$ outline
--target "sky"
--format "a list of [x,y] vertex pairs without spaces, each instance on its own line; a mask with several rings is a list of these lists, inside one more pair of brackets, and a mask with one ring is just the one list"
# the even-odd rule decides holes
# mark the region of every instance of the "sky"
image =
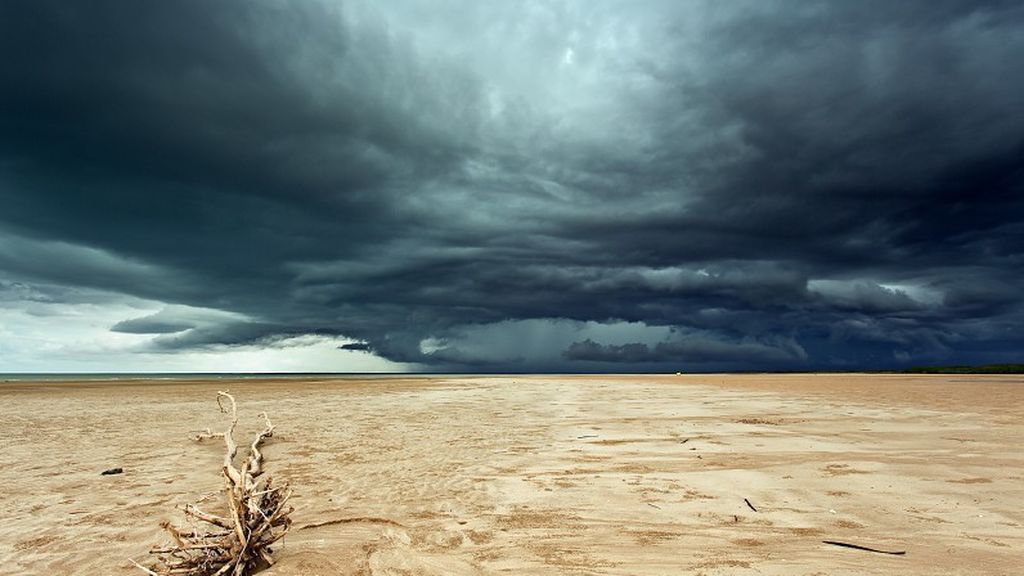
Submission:
[[474,0],[267,1],[14,0],[0,3],[0,372],[117,371],[433,371],[437,372],[823,370],[885,369],[928,364],[1020,362],[1024,355],[1024,8],[1019,1],[903,0],[482,1]]

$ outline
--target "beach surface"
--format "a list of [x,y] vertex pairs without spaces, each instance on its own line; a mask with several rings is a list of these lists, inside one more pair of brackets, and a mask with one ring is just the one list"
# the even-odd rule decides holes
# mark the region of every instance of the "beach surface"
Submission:
[[[181,505],[199,500],[212,513],[220,509],[222,443],[188,440],[197,429],[225,427],[214,396],[227,389],[239,400],[239,443],[246,443],[262,425],[256,414],[265,410],[278,428],[265,447],[267,474],[294,487],[293,530],[274,553],[278,562],[264,575],[478,575],[499,574],[704,575],[1019,574],[1024,548],[1024,376],[800,375],[540,376],[337,379],[0,383],[0,575],[141,574],[128,560],[146,561],[150,546],[168,543],[159,522],[184,523]],[[904,554],[890,555],[824,543],[843,542]],[[123,468],[123,474],[100,475],[110,468]]]

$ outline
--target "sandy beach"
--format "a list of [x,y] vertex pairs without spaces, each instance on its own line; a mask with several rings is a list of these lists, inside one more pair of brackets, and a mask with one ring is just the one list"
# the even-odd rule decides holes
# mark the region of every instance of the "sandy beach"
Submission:
[[[239,399],[241,441],[260,428],[257,412],[268,411],[278,430],[265,448],[267,473],[295,487],[294,525],[266,576],[548,574],[693,575],[1017,574],[1024,551],[1024,378],[1017,376],[804,375],[538,376],[287,380],[0,383],[0,510],[0,575],[141,574],[128,560],[145,561],[151,545],[166,542],[160,521],[183,522],[180,505],[202,499],[216,512],[222,445],[188,440],[196,429],[224,427],[214,399],[216,389],[228,389]],[[888,555],[825,544],[828,539],[906,554]],[[123,475],[100,476],[100,471],[121,466]]]

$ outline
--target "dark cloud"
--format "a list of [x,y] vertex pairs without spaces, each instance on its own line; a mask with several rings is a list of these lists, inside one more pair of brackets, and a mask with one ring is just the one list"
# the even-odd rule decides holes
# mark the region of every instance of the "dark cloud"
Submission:
[[1017,2],[759,2],[744,6],[717,2],[571,3],[178,2],[157,4],[109,0],[76,4],[42,0],[0,4],[0,290],[28,301],[58,287],[70,298],[110,291],[165,304],[165,311],[116,322],[113,331],[153,335],[147,349],[169,352],[240,345],[279,346],[307,333],[356,339],[342,347],[435,369],[608,369],[882,367],[912,363],[1010,360],[1021,345],[1024,224],[1024,120],[1018,101],[1024,90],[1024,11]]
[[348,343],[338,346],[339,349],[344,350],[351,351],[370,352],[374,351],[371,345],[367,343],[363,342],[356,342],[354,343]]
[[568,359],[590,362],[639,363],[654,361],[656,358],[648,346],[642,343],[631,343],[620,345],[602,345],[590,339],[579,342],[573,342],[562,355]]
[[628,364],[653,363],[664,365],[692,366],[698,369],[709,364],[718,365],[730,363],[737,365],[757,365],[766,368],[782,366],[791,366],[807,359],[807,354],[799,344],[792,340],[765,343],[748,340],[733,342],[692,336],[682,340],[661,342],[652,347],[642,343],[631,343],[620,345],[601,345],[589,339],[571,344],[564,353],[565,358],[578,361]]

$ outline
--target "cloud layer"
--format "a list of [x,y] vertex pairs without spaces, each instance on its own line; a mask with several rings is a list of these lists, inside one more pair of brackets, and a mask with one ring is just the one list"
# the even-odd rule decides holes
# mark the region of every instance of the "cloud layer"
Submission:
[[367,356],[430,370],[609,370],[874,368],[924,363],[1014,361],[1022,348],[1022,253],[1024,249],[1024,67],[1024,12],[1017,2],[643,2],[206,2],[144,3],[110,0],[77,4],[39,0],[0,5],[0,306],[22,314],[40,292],[58,291],[71,301],[86,293],[156,306],[112,320],[100,329],[134,338],[118,354],[183,354],[246,347],[256,350],[311,336],[333,342],[340,359]]

